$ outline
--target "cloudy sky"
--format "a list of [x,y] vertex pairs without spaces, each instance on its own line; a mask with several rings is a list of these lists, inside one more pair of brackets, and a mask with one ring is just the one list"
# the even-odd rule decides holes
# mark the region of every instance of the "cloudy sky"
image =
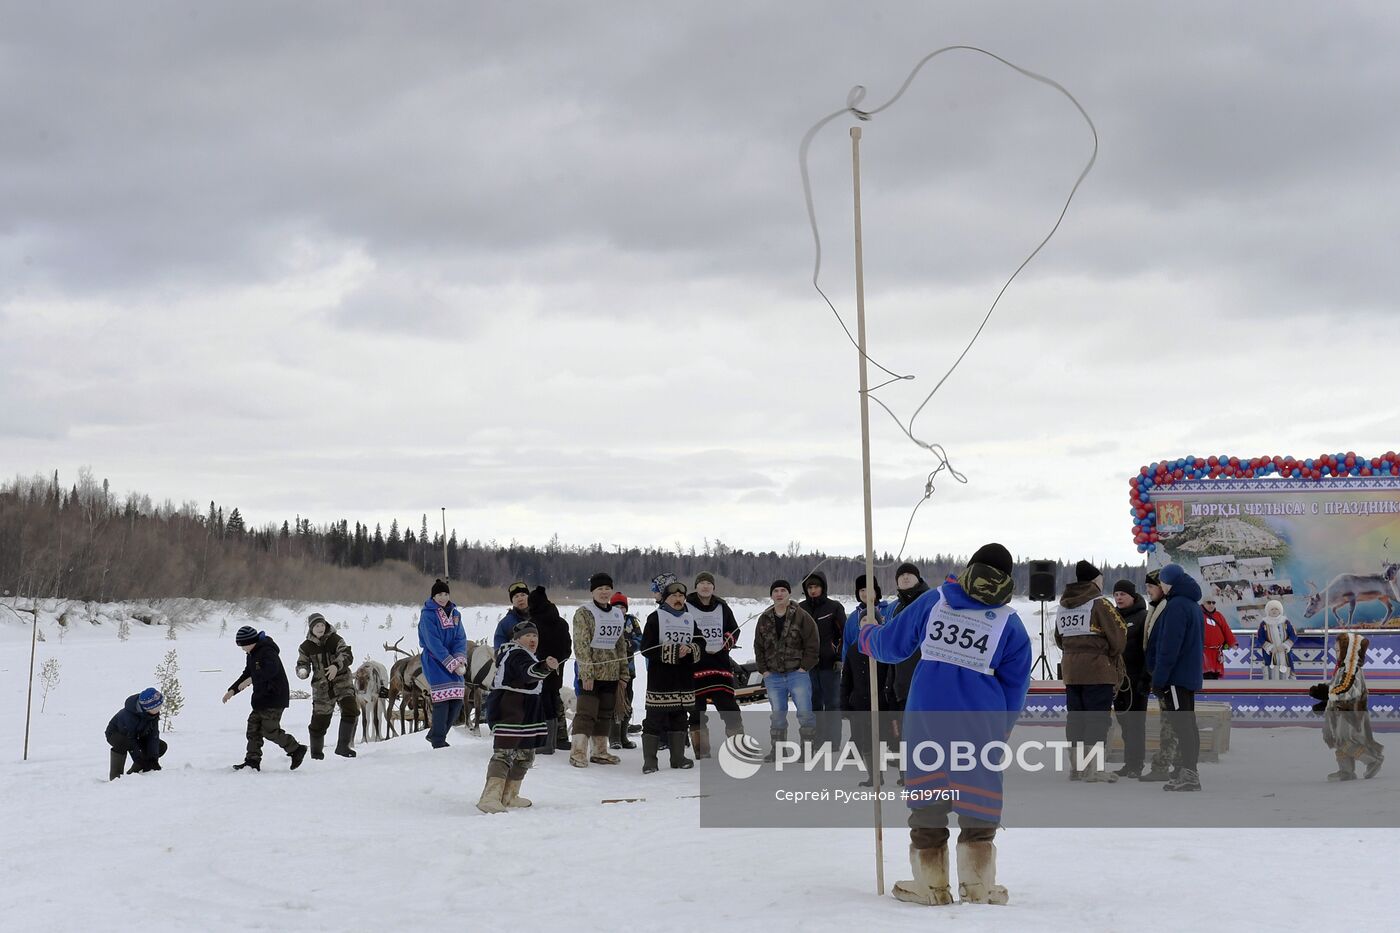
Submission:
[[[857,356],[810,285],[812,252],[795,160],[801,135],[863,83],[873,104],[888,99],[920,56],[943,45],[977,44],[1065,84],[1098,124],[1100,155],[1057,236],[1014,284],[968,359],[917,420],[916,434],[944,445],[968,484],[941,481],[915,522],[909,551],[965,553],[991,538],[1024,555],[1133,560],[1125,482],[1139,465],[1164,456],[1387,451],[1398,445],[1393,373],[1400,245],[1400,15],[1391,4],[1212,4],[762,3],[122,4],[72,9],[5,1],[0,42],[0,472],[93,469],[119,489],[240,506],[250,520],[412,519],[445,506],[460,535],[501,541],[699,545],[706,537],[753,549],[812,548],[855,554],[862,546]],[[898,104],[863,127],[866,275],[873,358],[917,378],[880,394],[905,419],[956,356],[1007,276],[1049,228],[1092,146],[1086,126],[1066,99],[979,55],[939,57]],[[854,318],[848,118],[817,137],[811,169],[826,251],[823,280],[841,311]],[[895,550],[933,461],[877,409],[873,432],[877,547]]]

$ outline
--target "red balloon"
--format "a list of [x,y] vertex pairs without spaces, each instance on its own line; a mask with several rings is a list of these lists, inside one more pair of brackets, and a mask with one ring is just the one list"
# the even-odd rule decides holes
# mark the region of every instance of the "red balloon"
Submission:
[[1197,469],[1203,468],[1206,465],[1204,460],[1201,458],[1196,458],[1194,462],[1194,467]]
[[1148,476],[1149,472],[1148,467],[1144,465],[1140,467],[1140,476],[1144,477]]
[[1235,467],[1239,466],[1239,459],[1236,457],[1230,457],[1228,462],[1230,466]]
[[1219,463],[1219,457],[1212,455],[1207,460],[1208,464],[1213,467]]
[[1155,512],[1155,503],[1150,502],[1145,505],[1146,510],[1151,513]]
[[1254,478],[1254,469],[1248,469],[1244,471],[1244,476],[1247,478]]
[[1400,476],[1400,466],[1392,465],[1390,469],[1391,476]]
[[1369,464],[1372,469],[1376,468],[1380,466],[1380,458],[1371,458]]
[[1365,476],[1372,476],[1372,468],[1368,466],[1363,466],[1360,471],[1360,475]]

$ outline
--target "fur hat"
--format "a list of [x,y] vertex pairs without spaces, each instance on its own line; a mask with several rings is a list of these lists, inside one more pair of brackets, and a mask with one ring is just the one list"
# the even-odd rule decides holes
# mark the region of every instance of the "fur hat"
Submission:
[[1284,606],[1281,601],[1274,599],[1267,602],[1265,608],[1265,617],[1275,617],[1282,618],[1285,614]]
[[538,627],[534,622],[527,620],[518,623],[512,628],[511,635],[512,640],[517,640],[524,635],[533,634],[538,635]]

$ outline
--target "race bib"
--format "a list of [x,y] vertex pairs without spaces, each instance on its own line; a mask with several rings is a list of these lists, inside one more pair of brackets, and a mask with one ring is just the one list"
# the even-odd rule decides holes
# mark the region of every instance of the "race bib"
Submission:
[[662,645],[671,645],[692,644],[695,627],[695,620],[691,618],[689,611],[678,617],[658,608],[659,638]]
[[949,663],[985,674],[991,672],[991,661],[1000,642],[1004,628],[1011,615],[1011,610],[1005,607],[982,607],[959,609],[949,606],[945,597],[930,614],[921,650],[923,660]]
[[619,641],[622,637],[626,623],[625,616],[620,607],[615,607],[605,614],[593,607],[592,611],[594,618],[594,633],[589,646],[596,650],[617,650]]
[[707,611],[690,604],[688,611],[691,615],[700,634],[705,639],[707,652],[714,653],[723,650],[724,639],[723,607],[718,604],[713,608]]
[[1094,600],[1072,609],[1061,606],[1057,611],[1055,621],[1056,632],[1063,638],[1093,634],[1090,624]]

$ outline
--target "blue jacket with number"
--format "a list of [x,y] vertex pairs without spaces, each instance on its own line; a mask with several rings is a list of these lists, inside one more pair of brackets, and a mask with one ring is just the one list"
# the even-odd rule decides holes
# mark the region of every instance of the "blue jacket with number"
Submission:
[[[918,658],[904,712],[902,732],[909,756],[906,788],[911,791],[959,792],[951,807],[955,812],[986,821],[999,822],[1002,809],[1002,772],[980,767],[965,770],[924,766],[933,760],[914,753],[921,743],[932,743],[950,752],[952,742],[971,742],[978,747],[1005,740],[1022,710],[1029,686],[1032,655],[1030,639],[1020,618],[1013,611],[1005,624],[1000,640],[992,651],[989,673],[984,674],[952,663]],[[886,663],[897,663],[919,652],[934,611],[945,597],[951,609],[989,609],[966,594],[958,584],[950,581],[921,595],[894,618],[881,625],[870,624],[860,627],[858,643],[862,652]],[[915,808],[937,804],[941,801],[911,795],[908,806]]]

